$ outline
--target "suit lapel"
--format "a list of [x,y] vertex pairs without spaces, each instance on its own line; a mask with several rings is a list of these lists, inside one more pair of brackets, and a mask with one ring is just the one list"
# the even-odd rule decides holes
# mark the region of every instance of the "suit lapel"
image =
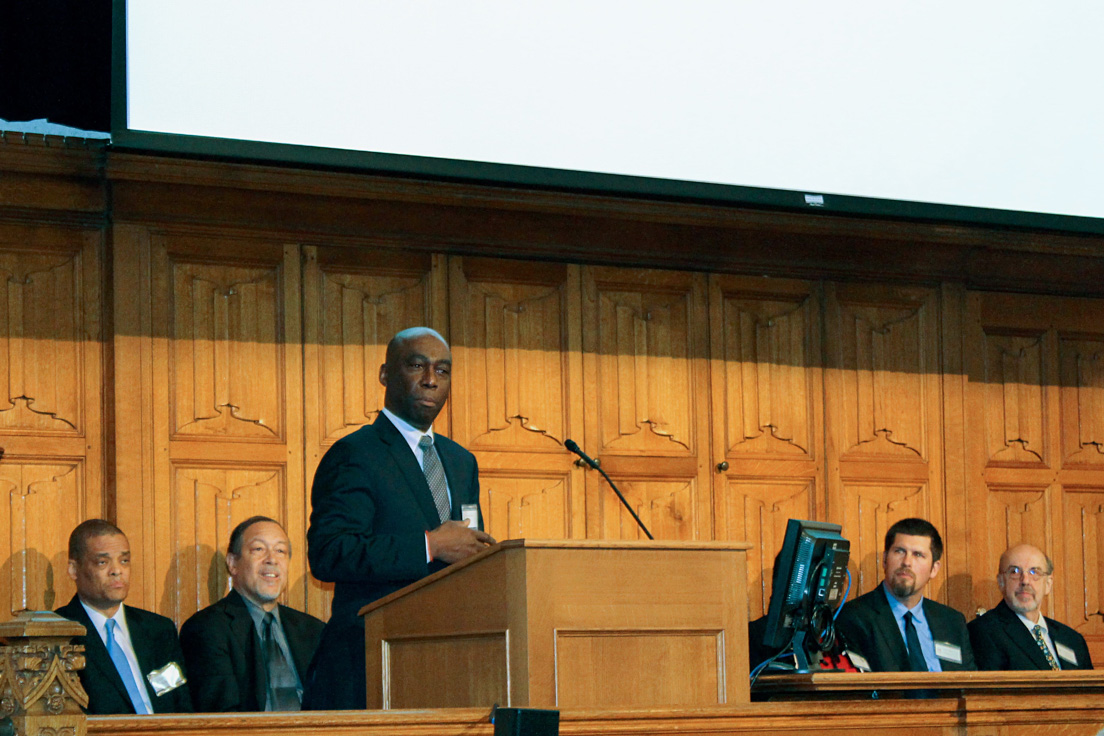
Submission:
[[1001,601],[998,607],[1001,623],[1009,640],[1029,659],[1036,669],[1051,670],[1045,655],[1031,633],[1015,613],[1005,602]]
[[[376,429],[378,438],[387,446],[392,457],[399,469],[412,496],[423,516],[427,529],[433,529],[440,525],[437,509],[424,474],[413,452],[403,436],[382,411],[373,425]],[[449,469],[446,463],[445,468],[447,478]]]
[[907,651],[893,612],[889,605],[882,584],[877,588],[873,593],[873,599],[872,604],[879,613],[874,617],[875,625],[880,629],[882,637],[889,645],[889,649],[887,653],[899,671],[910,671]]
[[301,682],[306,682],[306,673],[312,654],[308,647],[304,646],[304,638],[301,634],[295,617],[287,613],[288,609],[280,604],[280,619],[291,654],[293,661]]
[[[125,703],[129,705],[131,701],[122,680],[109,655],[102,639],[78,598],[74,597],[67,609],[66,614],[74,620],[86,627],[85,645],[86,663],[86,676],[100,678],[108,683],[117,691],[117,695]],[[128,629],[131,624],[128,618]]]
[[245,659],[245,666],[252,671],[253,693],[259,708],[263,711],[267,697],[267,674],[258,650],[259,639],[253,619],[244,601],[236,591],[232,590],[224,599],[224,611],[227,616],[232,636],[240,645]]
[[157,713],[157,695],[149,684],[146,675],[155,668],[155,660],[153,656],[155,637],[147,633],[144,622],[140,617],[133,615],[130,610],[124,604],[123,609],[131,642],[138,664],[140,676],[140,686],[146,689],[153,711]]

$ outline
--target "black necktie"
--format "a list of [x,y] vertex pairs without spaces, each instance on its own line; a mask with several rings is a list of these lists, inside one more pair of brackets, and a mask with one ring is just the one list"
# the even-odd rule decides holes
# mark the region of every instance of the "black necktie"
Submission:
[[264,656],[268,681],[266,711],[299,711],[301,707],[296,677],[285,657],[273,632],[275,617],[271,612],[266,612],[263,619],[262,651]]
[[913,622],[912,612],[905,612],[904,617],[906,643],[908,651],[908,657],[910,670],[916,672],[925,672],[929,670],[922,652],[916,628]]

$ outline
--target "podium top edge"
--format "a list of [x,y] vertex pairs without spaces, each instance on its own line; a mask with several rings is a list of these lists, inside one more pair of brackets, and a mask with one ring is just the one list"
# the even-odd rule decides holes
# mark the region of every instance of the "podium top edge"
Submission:
[[749,550],[753,546],[747,542],[721,541],[679,541],[657,540],[576,540],[570,539],[548,540],[522,538],[522,539],[505,540],[490,548],[491,551],[497,548],[508,549],[522,547],[531,548],[592,549],[651,549],[674,550]]
[[747,551],[754,546],[747,542],[717,541],[615,540],[576,540],[572,539],[546,540],[522,538],[502,541],[470,557],[450,565],[444,569],[420,579],[403,588],[364,606],[358,611],[358,615],[363,616],[395,600],[403,597],[440,579],[454,574],[459,570],[494,555],[517,549],[583,550],[636,551],[652,550],[673,552],[684,551]]

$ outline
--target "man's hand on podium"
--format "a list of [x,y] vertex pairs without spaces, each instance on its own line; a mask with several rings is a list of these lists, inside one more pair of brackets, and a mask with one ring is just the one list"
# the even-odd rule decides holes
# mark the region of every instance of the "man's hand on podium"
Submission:
[[433,531],[427,532],[431,557],[435,560],[441,560],[448,563],[457,562],[481,551],[488,546],[496,543],[495,539],[488,534],[477,529],[470,529],[468,520],[457,521],[451,520],[444,523]]

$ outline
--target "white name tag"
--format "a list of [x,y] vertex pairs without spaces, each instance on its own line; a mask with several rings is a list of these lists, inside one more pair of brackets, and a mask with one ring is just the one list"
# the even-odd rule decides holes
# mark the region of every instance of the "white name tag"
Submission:
[[472,529],[479,529],[479,520],[478,505],[474,504],[462,504],[462,519],[463,519],[469,522],[468,527]]
[[150,672],[147,677],[156,694],[160,696],[177,688],[186,683],[186,679],[183,674],[182,670],[176,662],[172,662],[159,669]]
[[936,657],[942,660],[958,664],[962,664],[962,652],[959,646],[946,642],[934,641]]
[[1072,649],[1058,642],[1054,642],[1057,650],[1058,657],[1063,660],[1077,666],[1078,662],[1076,655]]
[[846,656],[858,670],[865,672],[870,672],[872,669],[867,661],[863,656],[858,654],[851,650],[845,650],[844,653]]

